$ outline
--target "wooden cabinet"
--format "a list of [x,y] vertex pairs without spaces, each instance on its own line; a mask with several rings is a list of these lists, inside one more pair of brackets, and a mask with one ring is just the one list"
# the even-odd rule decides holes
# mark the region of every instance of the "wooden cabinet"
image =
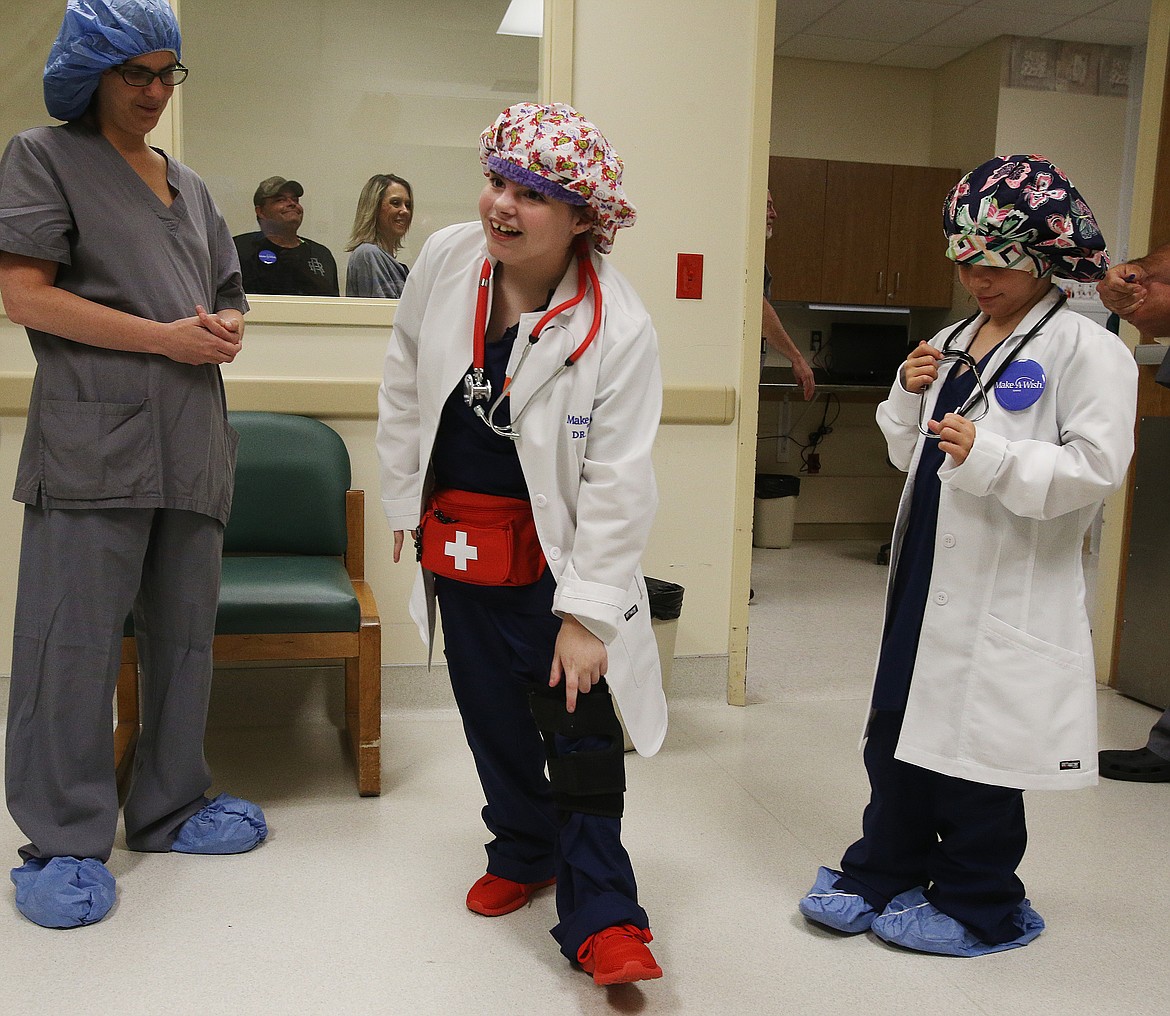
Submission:
[[819,300],[824,250],[824,227],[826,180],[826,160],[772,157],[769,166],[769,186],[777,211],[772,238],[766,242],[765,259],[773,275],[771,294],[773,300],[804,302]]
[[887,303],[888,282],[887,275],[890,225],[890,198],[892,183],[892,167],[888,165],[844,162],[827,162],[827,169],[823,264],[820,302],[874,305]]
[[772,239],[766,247],[766,256],[774,276],[772,299],[805,302],[932,307],[950,307],[952,298],[953,265],[945,256],[940,216],[944,199],[962,174],[956,169],[774,157],[770,161],[769,181],[778,214]]

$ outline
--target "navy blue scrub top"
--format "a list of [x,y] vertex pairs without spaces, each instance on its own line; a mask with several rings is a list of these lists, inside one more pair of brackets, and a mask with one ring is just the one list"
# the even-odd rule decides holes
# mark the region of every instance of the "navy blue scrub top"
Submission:
[[[530,500],[514,440],[496,434],[475,415],[464,399],[462,378],[447,399],[442,412],[432,455],[432,463],[437,489],[453,489]],[[454,583],[465,594],[517,612],[546,613],[550,608],[555,587],[551,571],[546,568],[540,580],[527,586],[485,587],[436,576],[436,584]],[[518,323],[506,330],[498,341],[485,344],[484,361],[485,373],[491,384],[492,403],[504,387],[507,366],[519,327]],[[510,423],[510,398],[504,398],[492,419],[498,427]]]
[[[437,488],[462,490],[528,500],[529,496],[514,441],[496,434],[479,419],[465,402],[462,378],[449,395],[442,412],[432,455],[432,461]],[[507,364],[518,332],[518,323],[506,330],[500,340],[485,345],[484,362],[485,373],[490,382],[493,403],[505,384]],[[510,423],[510,398],[504,398],[492,418],[498,427]]]
[[[938,474],[946,456],[936,439],[924,439],[922,452],[916,469],[909,514],[899,555],[877,668],[872,703],[873,709],[904,710],[907,703],[925,609],[929,594],[935,547],[941,481]],[[974,390],[974,372],[967,370],[960,374],[956,364],[943,384],[931,418],[936,420],[960,407]],[[981,375],[995,350],[993,348],[978,365]]]

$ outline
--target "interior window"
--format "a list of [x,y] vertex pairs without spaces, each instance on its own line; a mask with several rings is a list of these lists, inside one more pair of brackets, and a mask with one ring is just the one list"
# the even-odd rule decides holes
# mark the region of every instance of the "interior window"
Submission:
[[257,230],[253,197],[259,182],[275,175],[301,183],[304,218],[298,234],[328,247],[336,261],[344,295],[347,251],[360,189],[373,174],[395,174],[411,183],[415,216],[397,259],[410,266],[426,238],[439,227],[473,218],[483,179],[478,159],[478,135],[506,105],[538,96],[539,39],[495,34],[509,0],[415,0],[408,4],[388,4],[383,0],[249,0],[182,0],[183,62],[193,69],[182,93],[183,160],[206,180],[234,235]]

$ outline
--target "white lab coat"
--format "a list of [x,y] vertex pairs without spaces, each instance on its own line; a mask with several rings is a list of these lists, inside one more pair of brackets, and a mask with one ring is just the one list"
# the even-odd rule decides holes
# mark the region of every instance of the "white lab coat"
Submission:
[[[981,783],[1025,789],[1071,789],[1097,783],[1096,681],[1081,559],[1083,538],[1103,499],[1122,484],[1133,450],[1137,371],[1132,355],[1115,335],[1064,306],[1016,358],[1037,361],[1046,372],[1046,389],[1033,407],[1010,413],[991,394],[989,415],[977,423],[974,447],[961,466],[947,456],[942,467],[934,562],[906,713],[895,757],[924,768]],[[887,603],[907,523],[914,476],[924,439],[918,433],[919,398],[896,383],[876,413],[894,465],[909,472],[895,524]],[[992,373],[1018,337],[1039,321],[1059,296],[1054,286],[994,354],[985,373]],[[951,342],[965,349],[983,319],[978,319]],[[946,365],[927,400],[934,400],[951,365]],[[948,327],[931,341],[940,347],[952,329]]]
[[[520,435],[517,447],[543,552],[556,581],[553,611],[573,615],[607,645],[608,681],[636,749],[645,756],[657,752],[666,733],[666,706],[644,579],[639,565],[658,503],[650,455],[661,411],[661,381],[656,336],[645,308],[626,280],[601,257],[593,257],[603,293],[603,321],[595,341],[577,363],[532,399],[533,393],[583,340],[593,319],[592,296],[555,318],[545,329],[518,375],[515,366],[541,313],[523,315],[507,372],[516,378],[511,390],[511,416]],[[428,468],[444,401],[470,368],[477,283],[487,248],[479,222],[448,227],[429,238],[412,269],[396,315],[379,396],[378,448],[384,511],[392,530],[412,530],[417,526],[431,485]],[[431,575],[420,570],[411,599],[411,612],[428,647],[433,644],[434,595]],[[556,306],[576,293],[577,268],[573,264],[559,285],[549,306]]]

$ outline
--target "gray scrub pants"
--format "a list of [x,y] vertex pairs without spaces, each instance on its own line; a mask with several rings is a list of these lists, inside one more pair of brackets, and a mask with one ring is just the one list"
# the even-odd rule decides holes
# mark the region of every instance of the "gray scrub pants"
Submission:
[[131,850],[168,851],[179,825],[204,805],[211,778],[202,750],[212,671],[212,644],[218,596],[223,527],[217,520],[193,512],[171,509],[46,510],[29,506],[25,512],[16,609],[6,751],[6,788],[9,811],[30,842],[19,851],[23,857],[77,856],[107,860],[112,852],[118,817],[118,797],[113,764],[112,700],[121,658],[121,642],[126,616],[133,611],[142,678],[142,731],[136,751],[132,782],[125,806],[126,843]]
[[1151,751],[1165,759],[1170,760],[1170,709],[1167,709],[1158,720],[1151,730],[1147,745]]

